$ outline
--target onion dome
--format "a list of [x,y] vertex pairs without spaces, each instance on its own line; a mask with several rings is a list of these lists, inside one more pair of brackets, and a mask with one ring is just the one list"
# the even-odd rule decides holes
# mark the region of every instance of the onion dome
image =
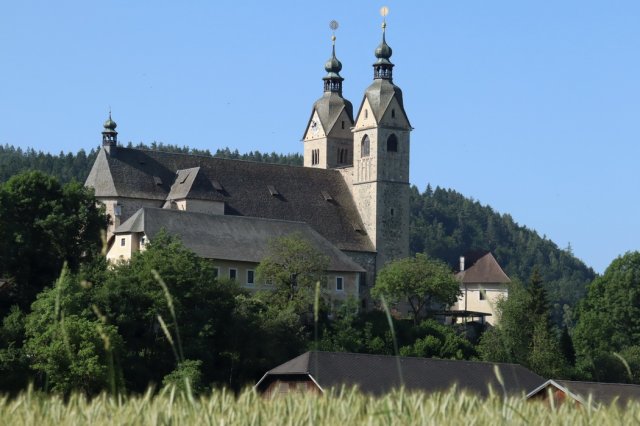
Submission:
[[390,46],[386,43],[385,36],[386,23],[383,23],[382,27],[383,29],[383,34],[382,41],[375,50],[374,54],[378,60],[377,62],[381,62],[381,60],[388,60],[392,55],[392,50]]
[[389,59],[392,55],[392,49],[386,42],[385,36],[386,30],[386,22],[383,22],[382,27],[382,41],[374,51],[377,61],[373,64],[374,70],[374,79],[382,79],[392,81],[392,70],[394,65],[390,61]]
[[[335,54],[335,43],[333,46],[332,52],[332,56],[325,64],[325,70],[329,73],[334,73],[338,75],[342,68],[342,64],[341,63],[337,58]],[[335,35],[331,40],[335,41]]]
[[325,64],[325,70],[327,71],[327,75],[323,77],[324,83],[324,92],[333,92],[342,93],[342,81],[344,80],[339,74],[342,68],[342,64],[337,58],[335,52],[335,42],[336,38],[334,34],[332,37],[332,56]]
[[109,112],[109,118],[105,121],[103,127],[106,129],[104,130],[109,130],[113,131],[115,130],[117,126],[116,122],[112,120],[111,116],[111,112]]

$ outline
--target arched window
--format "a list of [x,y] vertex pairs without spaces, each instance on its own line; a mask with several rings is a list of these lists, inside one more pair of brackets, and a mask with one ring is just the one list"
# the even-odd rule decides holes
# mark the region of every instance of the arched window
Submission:
[[361,143],[361,157],[368,157],[370,153],[370,141],[367,135],[365,135],[362,140]]
[[387,142],[387,151],[390,152],[397,152],[398,150],[398,144],[397,137],[393,134],[392,134],[388,137]]

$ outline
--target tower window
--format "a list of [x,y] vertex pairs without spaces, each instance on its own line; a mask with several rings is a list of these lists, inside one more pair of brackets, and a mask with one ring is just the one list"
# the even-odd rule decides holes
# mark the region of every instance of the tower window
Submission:
[[348,161],[348,150],[345,148],[338,148],[337,155],[337,159],[339,164],[346,164]]
[[368,117],[368,111],[369,110],[365,109],[365,119],[369,118]]
[[395,212],[393,207],[392,209],[391,207],[390,211],[390,215],[393,217]]
[[395,109],[392,109],[391,113],[391,117],[394,118],[395,118]]
[[341,122],[341,128],[344,129],[345,129],[345,124],[344,120],[342,121]]
[[368,157],[370,154],[370,141],[367,135],[365,135],[362,140],[361,143],[361,157]]
[[390,152],[397,152],[398,150],[398,144],[397,137],[393,134],[392,134],[388,137],[387,142],[387,151]]
[[312,165],[318,165],[319,163],[319,149],[313,149],[312,152],[312,162],[311,160]]

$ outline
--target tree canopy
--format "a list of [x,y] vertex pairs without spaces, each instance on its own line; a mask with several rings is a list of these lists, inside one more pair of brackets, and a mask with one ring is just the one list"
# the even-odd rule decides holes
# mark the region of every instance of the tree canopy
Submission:
[[301,313],[308,310],[308,306],[313,303],[316,283],[320,283],[322,290],[326,287],[326,274],[329,263],[329,259],[315,248],[301,234],[293,234],[276,238],[270,241],[267,256],[262,259],[257,269],[258,280],[267,286],[268,292],[264,294],[271,302],[281,307],[289,305],[293,306],[296,312]]
[[[640,353],[640,251],[627,253],[615,259],[600,277],[596,278],[589,287],[587,295],[580,306],[578,321],[574,331],[574,341],[580,367],[587,375],[596,380],[611,380],[628,381],[632,380],[619,356],[621,352],[627,351],[630,355]],[[640,357],[633,362],[640,363]]]
[[16,175],[0,186],[0,277],[10,281],[9,290],[4,292],[3,303],[0,307],[0,315],[12,304],[18,304],[22,310],[26,310],[39,292],[46,286],[52,284],[60,273],[65,262],[74,271],[83,263],[88,262],[99,253],[102,246],[101,234],[107,222],[102,208],[98,206],[91,190],[75,182],[69,183],[63,186],[54,178],[37,171],[31,171]]
[[444,262],[431,258],[419,252],[413,257],[404,258],[390,262],[379,271],[375,284],[371,292],[373,297],[378,298],[383,296],[391,303],[407,302],[410,307],[416,325],[422,315],[427,314],[434,303],[442,308],[446,308],[454,304],[461,294],[459,282],[455,279],[451,270]]

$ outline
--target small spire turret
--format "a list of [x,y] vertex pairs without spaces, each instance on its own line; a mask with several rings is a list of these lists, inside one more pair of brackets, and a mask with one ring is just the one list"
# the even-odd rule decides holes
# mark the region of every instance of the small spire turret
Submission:
[[102,145],[105,147],[113,147],[117,146],[117,136],[118,132],[115,130],[117,126],[116,122],[112,120],[111,114],[111,110],[109,110],[109,115],[108,119],[103,123],[104,130],[102,131],[103,141]]
[[392,81],[392,71],[394,64],[389,59],[392,55],[392,49],[386,42],[386,16],[388,13],[388,8],[384,6],[381,10],[381,15],[383,16],[382,31],[382,41],[374,51],[377,61],[373,64],[374,70],[374,79],[384,79]]
[[[336,38],[335,33],[332,36],[332,56],[325,64],[325,70],[327,71],[327,75],[323,77],[324,83],[324,92],[335,92],[342,95],[342,82],[345,80],[339,74],[342,68],[342,64],[337,58],[335,52],[335,42]],[[330,21],[330,27],[334,32],[338,27],[337,21]]]

